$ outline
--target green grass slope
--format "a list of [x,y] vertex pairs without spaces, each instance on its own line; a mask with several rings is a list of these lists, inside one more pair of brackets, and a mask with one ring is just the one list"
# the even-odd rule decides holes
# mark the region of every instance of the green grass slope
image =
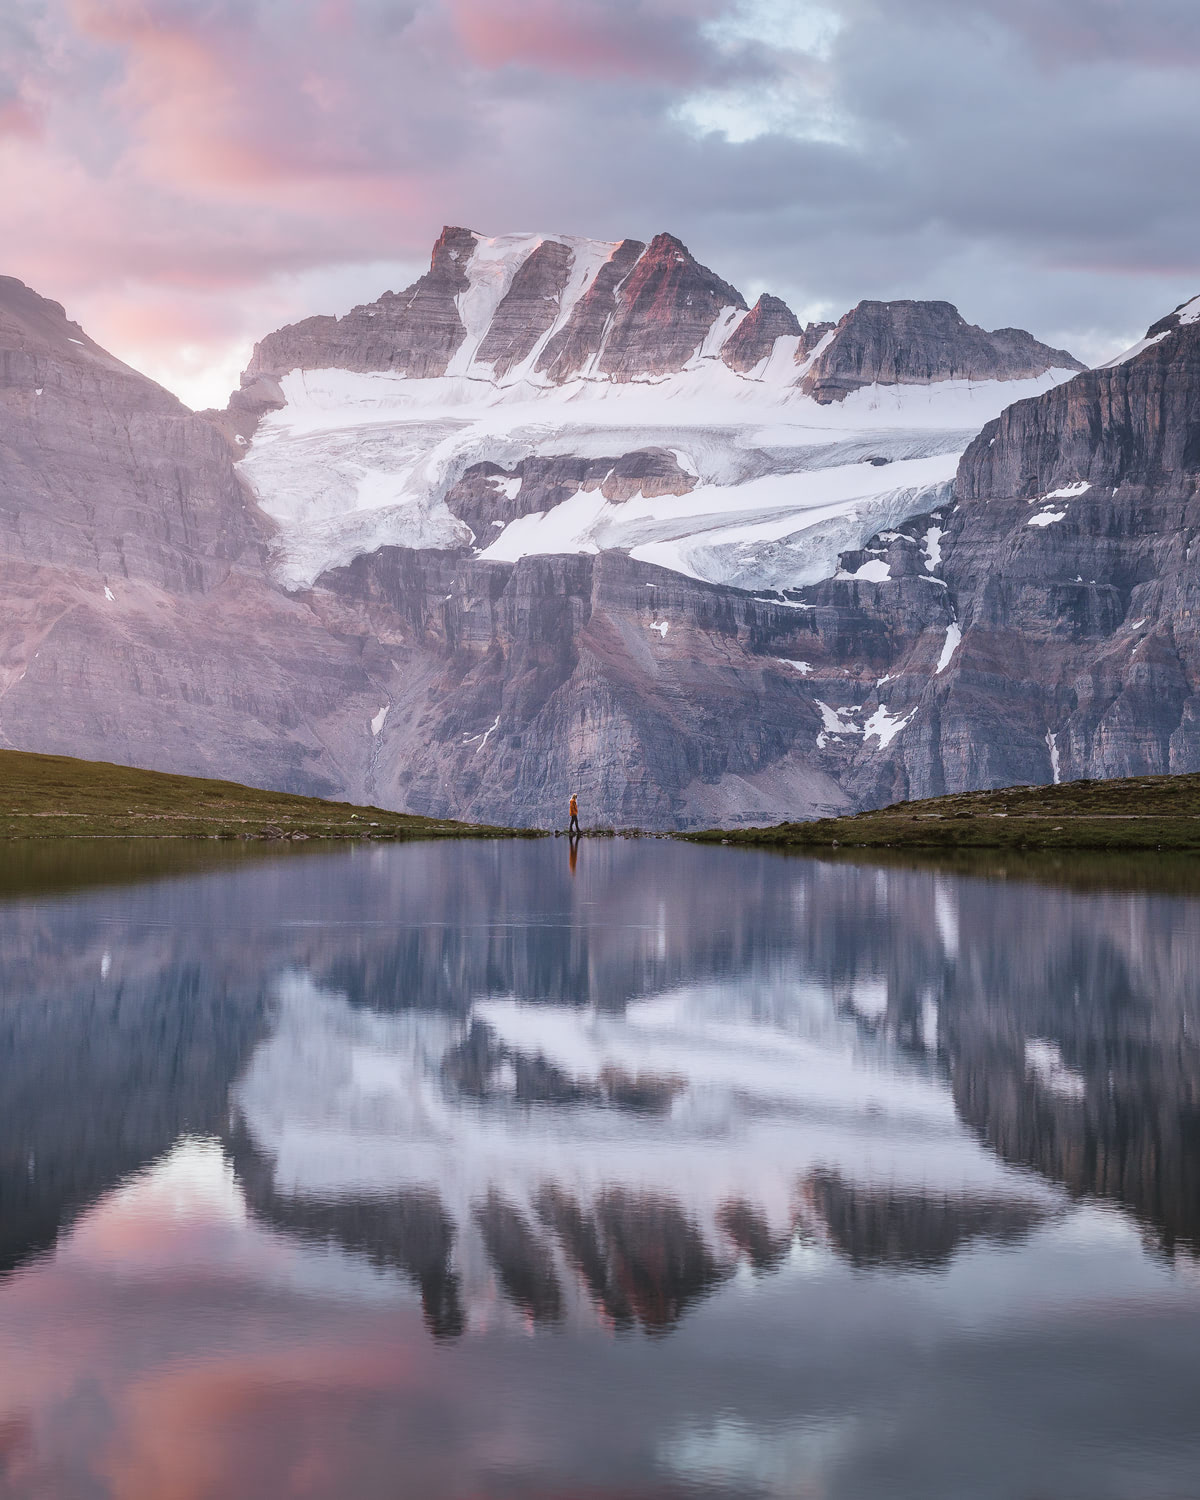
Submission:
[[1015,787],[997,791],[974,792],[900,804],[857,815],[754,829],[708,831],[685,836],[703,842],[819,849],[839,847],[943,850],[976,849],[1133,851],[1137,850],[1200,851],[1200,774],[1075,782],[1055,786]]
[[0,749],[0,838],[144,837],[173,838],[335,839],[358,838],[394,839],[522,836],[522,831],[414,817],[380,809],[256,789],[235,783],[168,774],[58,756]]

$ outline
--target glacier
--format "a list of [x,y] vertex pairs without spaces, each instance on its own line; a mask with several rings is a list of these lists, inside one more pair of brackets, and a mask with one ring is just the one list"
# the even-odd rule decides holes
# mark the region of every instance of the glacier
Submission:
[[[484,557],[509,560],[531,553],[584,552],[615,548],[704,580],[751,588],[801,586],[834,574],[838,552],[860,546],[874,533],[944,501],[963,451],[979,429],[1014,401],[1042,393],[1075,372],[1054,370],[1032,380],[864,388],[837,407],[822,406],[792,386],[750,380],[715,362],[651,382],[582,378],[563,385],[493,384],[471,374],[418,380],[378,372],[294,371],[281,380],[286,406],[266,416],[239,467],[260,506],[278,525],[274,563],[280,583],[291,589],[307,588],[324,572],[385,545],[443,548],[477,546]],[[508,468],[531,456],[615,456],[648,446],[669,448],[697,484],[688,494],[605,502],[597,491],[581,493],[551,510],[512,521],[498,538],[476,538],[444,505],[446,492],[471,467],[489,460]]]

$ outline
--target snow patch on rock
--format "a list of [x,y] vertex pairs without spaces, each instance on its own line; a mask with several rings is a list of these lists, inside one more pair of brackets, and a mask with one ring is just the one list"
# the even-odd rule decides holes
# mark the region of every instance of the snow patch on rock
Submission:
[[892,714],[885,705],[879,705],[863,726],[864,743],[867,738],[878,737],[880,749],[886,748],[914,716],[917,711],[915,707],[903,716]]
[[839,570],[834,576],[837,581],[853,581],[882,582],[891,579],[890,566],[885,559],[872,558],[863,563],[853,572]]
[[821,715],[823,732],[837,736],[846,734],[859,735],[863,733],[862,727],[854,723],[852,715],[854,710],[850,708],[834,709],[822,700],[813,699]]
[[1057,742],[1057,733],[1047,731],[1046,742],[1051,764],[1053,784],[1057,785],[1061,783],[1061,775],[1060,754]]
[[1165,339],[1172,330],[1165,330],[1155,335],[1143,338],[1119,355],[1096,368],[1102,369],[1112,369],[1129,362],[1149,348]]
[[945,640],[935,670],[935,675],[940,675],[948,666],[961,641],[961,628],[957,622],[952,622],[947,628]]

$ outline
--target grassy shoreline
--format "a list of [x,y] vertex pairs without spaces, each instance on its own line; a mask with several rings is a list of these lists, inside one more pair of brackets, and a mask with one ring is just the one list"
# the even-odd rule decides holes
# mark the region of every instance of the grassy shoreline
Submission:
[[0,750],[0,839],[57,840],[83,838],[211,839],[276,841],[337,840],[387,840],[537,837],[537,832],[412,816],[377,808],[263,790],[239,784],[30,752]]
[[711,830],[679,835],[689,841],[798,850],[869,849],[949,851],[978,849],[1061,852],[1200,852],[1200,774],[1065,783],[1058,786],[1014,787],[996,791],[972,792],[895,805],[855,815],[753,829]]
[[[545,831],[470,824],[254,788],[235,783],[22,751],[0,750],[0,839],[48,841],[114,838],[263,841],[545,838]],[[812,851],[870,849],[943,853],[995,850],[1030,852],[1200,852],[1200,773],[972,792],[895,805],[857,815],[757,828],[716,829],[661,835],[691,842]],[[591,838],[620,834],[618,830],[592,829]]]

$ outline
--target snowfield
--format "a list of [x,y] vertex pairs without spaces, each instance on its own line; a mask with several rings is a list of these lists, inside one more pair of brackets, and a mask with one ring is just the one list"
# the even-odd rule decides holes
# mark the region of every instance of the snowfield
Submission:
[[[945,499],[962,451],[982,426],[1012,402],[1048,390],[1074,373],[1055,369],[1034,380],[867,387],[835,405],[818,405],[795,385],[821,348],[797,365],[798,338],[782,336],[755,370],[738,375],[720,359],[721,347],[747,314],[732,307],[720,316],[687,366],[677,374],[619,382],[593,373],[597,359],[576,378],[556,386],[534,371],[539,356],[615,247],[568,240],[576,256],[554,325],[503,379],[475,357],[500,302],[537,237],[511,236],[480,243],[469,264],[470,288],[456,300],[467,335],[444,377],[427,379],[335,369],[293,370],[280,381],[287,406],[266,416],[239,466],[263,510],[278,523],[275,565],[280,582],[293,589],[308,587],[325,571],[384,546],[473,548],[487,558],[509,561],[528,554],[618,550],[698,578],[750,588],[800,586],[834,574],[839,551],[862,545],[876,530],[932,508]],[[477,538],[449,512],[444,497],[466,470],[487,460],[509,469],[530,456],[618,457],[648,447],[668,449],[696,484],[689,494],[608,502],[594,490]],[[520,486],[516,476],[500,480],[497,493],[512,497]]]
[[[339,370],[294,371],[281,382],[288,406],[267,416],[240,466],[262,509],[279,524],[275,567],[284,586],[304,589],[325,571],[386,545],[447,548],[475,545],[488,558],[509,561],[531,553],[594,552],[610,547],[702,579],[753,588],[799,586],[833,575],[839,551],[860,546],[878,530],[935,507],[947,497],[961,454],[980,427],[1006,406],[1069,378],[1070,372],[1052,371],[1033,381],[865,388],[838,406],[821,406],[792,387],[752,380],[714,362],[658,381],[620,383],[582,378],[559,387],[492,383],[468,375],[427,380]],[[449,488],[472,466],[489,460],[508,468],[531,456],[617,457],[648,446],[673,450],[680,468],[699,481],[689,494],[607,503],[598,491],[582,492],[550,511],[520,518],[494,537],[475,538],[443,503]],[[520,487],[512,478],[500,483],[510,498]]]

